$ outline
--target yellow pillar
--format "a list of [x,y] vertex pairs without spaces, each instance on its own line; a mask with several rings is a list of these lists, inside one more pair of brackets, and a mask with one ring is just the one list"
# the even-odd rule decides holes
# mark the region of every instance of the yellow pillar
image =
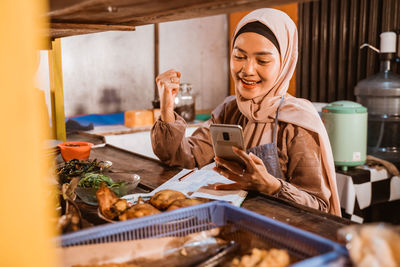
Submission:
[[61,39],[57,38],[52,43],[52,48],[49,52],[49,65],[50,87],[51,96],[52,116],[52,120],[53,134],[55,139],[65,141],[66,139],[65,119],[64,106],[63,84],[62,73],[62,58],[61,43]]
[[38,95],[34,88],[34,76],[37,57],[37,50],[41,45],[39,38],[47,3],[45,0],[1,0],[0,5],[0,86],[1,90],[0,105],[0,173],[0,266],[30,266],[53,267],[57,265],[51,236],[55,234],[51,222],[51,213],[55,210],[49,187],[47,163],[43,154],[43,142],[46,137],[45,130],[44,111],[39,105]]

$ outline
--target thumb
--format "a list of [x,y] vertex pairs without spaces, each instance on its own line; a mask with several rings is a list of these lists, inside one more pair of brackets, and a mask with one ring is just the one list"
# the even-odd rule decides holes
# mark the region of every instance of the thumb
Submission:
[[230,184],[224,184],[216,185],[215,188],[217,190],[238,190],[243,188],[239,185],[241,184],[236,183],[232,183]]

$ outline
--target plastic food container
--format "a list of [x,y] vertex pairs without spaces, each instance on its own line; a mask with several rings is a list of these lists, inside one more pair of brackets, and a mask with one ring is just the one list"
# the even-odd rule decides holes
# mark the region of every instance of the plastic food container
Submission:
[[175,236],[179,237],[225,225],[231,225],[235,231],[245,231],[254,236],[260,238],[274,248],[286,249],[291,256],[299,260],[292,266],[324,266],[348,259],[347,252],[344,246],[324,238],[261,215],[242,208],[239,208],[225,202],[211,202],[150,216],[99,226],[73,233],[67,234],[57,238],[58,243],[63,247],[133,240],[171,236]]

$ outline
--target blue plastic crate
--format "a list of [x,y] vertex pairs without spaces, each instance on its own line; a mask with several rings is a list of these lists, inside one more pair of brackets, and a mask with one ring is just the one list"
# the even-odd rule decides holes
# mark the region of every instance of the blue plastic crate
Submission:
[[294,257],[301,260],[292,266],[326,266],[342,257],[346,257],[346,249],[341,245],[327,239],[280,222],[245,209],[236,207],[226,202],[210,202],[204,204],[175,210],[170,212],[135,219],[107,225],[99,226],[77,232],[64,235],[58,238],[58,242],[62,247],[88,244],[92,244],[163,237],[166,236],[178,236],[180,237],[197,232],[202,231],[229,224],[237,230],[241,230],[252,234],[258,237],[273,247],[285,249]]

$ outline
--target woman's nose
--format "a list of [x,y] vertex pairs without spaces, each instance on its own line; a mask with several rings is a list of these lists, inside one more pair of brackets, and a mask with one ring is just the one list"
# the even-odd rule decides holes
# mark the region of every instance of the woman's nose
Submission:
[[255,65],[253,60],[246,60],[246,61],[243,66],[242,71],[247,75],[251,75],[255,73]]

